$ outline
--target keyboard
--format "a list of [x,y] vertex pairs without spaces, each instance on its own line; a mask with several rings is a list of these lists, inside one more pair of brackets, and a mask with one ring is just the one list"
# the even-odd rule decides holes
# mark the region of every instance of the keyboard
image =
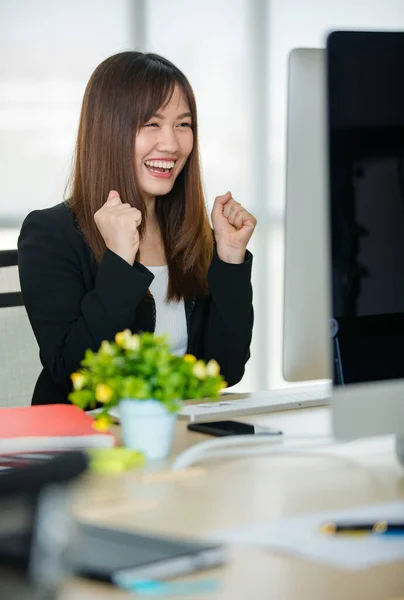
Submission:
[[190,404],[183,407],[179,413],[179,418],[186,419],[193,423],[225,420],[229,418],[243,416],[295,409],[299,408],[325,406],[329,404],[331,389],[329,385],[321,384],[301,387],[297,387],[246,394],[245,397],[234,399],[226,399],[225,393],[219,401]]
[[[237,399],[232,399],[232,394],[223,394],[219,401],[197,403],[185,405],[178,414],[179,418],[188,420],[193,423],[226,420],[234,417],[243,416],[308,407],[328,406],[331,393],[331,385],[322,384],[310,384],[303,386],[286,388],[279,390],[264,391],[247,394],[241,398],[237,394]],[[120,421],[119,407],[115,406],[109,411],[111,416],[118,422]],[[92,409],[87,413],[94,416],[103,409]]]

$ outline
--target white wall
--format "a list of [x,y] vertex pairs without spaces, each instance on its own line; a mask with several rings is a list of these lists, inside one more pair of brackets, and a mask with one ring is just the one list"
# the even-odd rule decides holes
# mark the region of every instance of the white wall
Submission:
[[76,136],[80,106],[86,82],[97,64],[111,54],[124,49],[132,43],[130,0],[85,0],[72,0],[68,2],[60,0],[2,0],[0,8],[0,218],[18,221],[33,208],[55,205],[62,198]]

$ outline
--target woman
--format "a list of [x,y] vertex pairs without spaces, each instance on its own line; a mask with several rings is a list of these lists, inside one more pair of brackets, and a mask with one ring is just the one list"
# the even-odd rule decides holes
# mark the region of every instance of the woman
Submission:
[[206,214],[199,168],[196,104],[191,86],[183,74],[171,63],[158,55],[124,51],[107,59],[96,68],[86,88],[81,114],[70,200],[50,208],[30,213],[24,222],[19,239],[19,266],[21,285],[28,315],[39,345],[43,368],[34,391],[32,404],[65,403],[71,388],[70,374],[77,369],[87,348],[97,350],[103,340],[112,340],[117,332],[129,328],[132,332],[149,331],[168,334],[173,353],[192,353],[202,359],[216,358],[229,386],[241,380],[249,353],[253,320],[251,280],[252,255],[245,249],[256,225],[256,219],[228,194],[216,198],[212,213],[213,234]]

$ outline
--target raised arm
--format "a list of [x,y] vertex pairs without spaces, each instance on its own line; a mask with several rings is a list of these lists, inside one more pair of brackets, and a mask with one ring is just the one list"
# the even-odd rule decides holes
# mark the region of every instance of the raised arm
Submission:
[[241,379],[244,373],[245,364],[249,358],[253,324],[252,288],[251,283],[252,256],[246,249],[256,225],[256,218],[234,200],[230,192],[216,198],[212,212],[212,221],[216,243],[216,249],[208,275],[209,286],[211,299],[205,334],[204,351],[207,358],[215,358],[221,366],[224,375],[229,385],[233,385]]
[[244,262],[240,264],[232,264],[221,261],[217,254],[214,255],[209,272],[210,303],[205,332],[204,343],[204,354],[207,359],[215,358],[221,367],[222,372],[229,386],[236,384],[240,381],[244,373],[245,365],[249,358],[253,324],[252,288],[251,283],[252,256],[247,250]]
[[75,230],[69,220],[71,215],[63,214],[61,206],[58,213],[53,209],[32,212],[24,221],[18,243],[21,287],[29,319],[39,345],[42,363],[51,376],[55,383],[65,382],[77,368],[87,348],[98,349],[103,339],[112,340],[117,332],[131,326],[137,306],[145,295],[153,277],[147,270],[137,263],[133,266],[126,260],[108,248],[93,279],[93,290],[89,284],[90,264],[90,252],[79,232]]

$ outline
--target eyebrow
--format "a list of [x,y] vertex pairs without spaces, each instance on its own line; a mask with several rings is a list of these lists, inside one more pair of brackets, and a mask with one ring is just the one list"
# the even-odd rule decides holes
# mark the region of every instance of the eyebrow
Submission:
[[[182,119],[186,117],[191,117],[192,119],[192,113],[190,112],[186,112],[179,115],[178,115],[177,119]],[[165,118],[163,115],[159,114],[155,114],[154,117],[162,120]]]

